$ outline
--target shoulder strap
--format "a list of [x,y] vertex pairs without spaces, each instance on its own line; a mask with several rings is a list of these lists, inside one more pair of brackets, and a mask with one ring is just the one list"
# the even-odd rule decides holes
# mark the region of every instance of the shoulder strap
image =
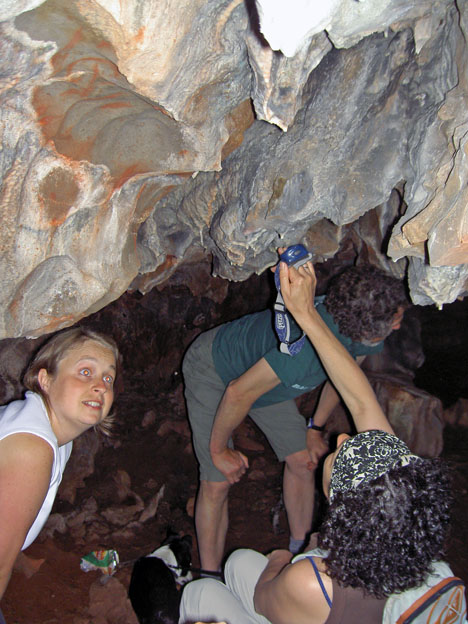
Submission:
[[[291,342],[291,329],[289,316],[280,290],[279,272],[278,267],[275,273],[275,284],[277,288],[277,297],[274,306],[274,322],[276,332],[280,341],[280,352],[293,356],[300,352],[306,339],[306,335],[303,331],[301,335],[297,340]],[[325,295],[315,297],[315,306],[320,305],[325,299]]]
[[400,593],[391,594],[386,601],[383,617],[382,624],[426,624],[434,622],[441,624],[465,624],[466,610],[465,587],[463,581],[459,578],[455,577],[449,565],[444,561],[433,561],[431,569],[424,582],[418,586],[406,590]]
[[465,621],[466,610],[466,606],[464,598],[464,583],[460,578],[454,577],[448,577],[433,587],[411,605],[398,619],[395,624],[409,624],[420,620],[416,619],[425,612],[424,622],[430,622],[430,613],[435,612],[438,602],[443,598],[445,601],[442,607],[442,612],[437,620],[441,624],[453,624]]
[[317,567],[315,562],[312,556],[307,556],[307,558],[310,562],[312,565],[321,588],[325,598],[330,608],[332,608],[332,602],[326,589],[324,585]]

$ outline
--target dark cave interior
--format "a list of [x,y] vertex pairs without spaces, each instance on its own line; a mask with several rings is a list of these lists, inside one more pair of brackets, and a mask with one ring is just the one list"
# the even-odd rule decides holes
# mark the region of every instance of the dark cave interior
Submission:
[[[58,515],[86,509],[93,499],[99,513],[111,513],[119,501],[130,514],[126,520],[121,508],[117,527],[102,521],[76,529],[45,535],[29,548],[26,555],[46,561],[30,579],[16,570],[2,604],[7,621],[16,623],[53,622],[87,623],[95,605],[94,591],[102,585],[98,572],[85,574],[79,570],[79,557],[98,547],[116,548],[124,562],[151,551],[163,539],[167,526],[195,537],[191,507],[197,488],[197,469],[191,446],[186,416],[180,367],[183,352],[199,332],[252,311],[263,309],[271,304],[272,277],[269,271],[243,282],[226,284],[223,279],[210,277],[208,263],[176,272],[165,288],[155,288],[146,295],[129,292],[82,323],[114,335],[123,353],[124,363],[116,400],[117,422],[115,440],[102,442],[95,458],[94,470],[77,489],[73,503],[58,496],[53,512]],[[233,488],[230,505],[231,525],[227,549],[246,546],[265,551],[286,546],[288,530],[284,510],[273,521],[274,509],[278,507],[281,490],[281,470],[262,433],[248,419],[237,433],[237,443],[251,458],[250,476]],[[425,358],[424,364],[414,372],[414,384],[442,400],[445,411],[468,396],[467,326],[468,306],[466,301],[458,301],[442,308],[413,306],[407,313],[410,329],[416,318],[421,328],[421,340]],[[457,496],[453,515],[454,525],[448,548],[448,558],[455,572],[467,582],[468,538],[464,520],[468,500],[467,485],[468,429],[465,424],[453,423],[445,426],[443,455],[454,468],[454,485]],[[137,496],[148,501],[163,485],[165,493],[154,518],[143,524],[132,522],[131,510]],[[130,477],[131,487],[122,502],[116,483],[124,472]],[[123,565],[114,577],[124,588],[128,587],[130,568]],[[98,622],[131,622],[120,608],[120,620],[108,606],[107,618]],[[328,277],[327,266],[319,270],[320,290],[325,290]],[[313,525],[319,526],[323,501],[319,499]],[[310,396],[303,404],[310,410],[316,397]],[[192,283],[199,283],[201,274],[205,283],[197,292]],[[198,564],[195,544],[192,562]],[[67,490],[67,473],[61,487]],[[250,501],[248,513],[244,511],[246,500]]]

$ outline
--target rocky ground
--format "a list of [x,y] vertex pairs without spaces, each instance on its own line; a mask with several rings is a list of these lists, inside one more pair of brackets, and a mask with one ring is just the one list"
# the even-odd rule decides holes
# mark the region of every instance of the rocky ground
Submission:
[[[133,559],[154,549],[164,537],[167,527],[194,536],[192,513],[197,471],[190,444],[189,429],[183,417],[183,402],[180,392],[176,397],[157,406],[145,404],[141,395],[123,398],[118,409],[135,410],[144,415],[142,425],[126,432],[125,446],[118,441],[102,444],[96,459],[98,470],[86,480],[86,487],[78,490],[73,504],[63,500],[57,501],[50,526],[59,526],[56,521],[59,516],[68,517],[79,510],[88,510],[82,516],[76,515],[69,529],[62,534],[58,530],[31,546],[26,553],[31,559],[44,561],[31,577],[31,565],[14,573],[2,605],[7,624],[137,624],[126,595]],[[233,487],[230,507],[231,525],[227,549],[245,546],[265,551],[274,547],[287,547],[287,534],[285,516],[280,504],[281,481],[280,468],[261,433],[248,422],[239,433],[236,444],[251,457],[251,469],[242,482]],[[468,582],[468,528],[466,524],[466,511],[468,504],[468,428],[446,427],[444,456],[454,467],[456,499],[453,529],[449,544],[448,557],[455,573]],[[117,549],[122,563],[114,576],[108,577],[97,571],[83,572],[80,568],[80,557],[99,548]],[[156,413],[165,410],[161,425],[154,427]],[[199,566],[195,546],[193,552],[193,566]]]

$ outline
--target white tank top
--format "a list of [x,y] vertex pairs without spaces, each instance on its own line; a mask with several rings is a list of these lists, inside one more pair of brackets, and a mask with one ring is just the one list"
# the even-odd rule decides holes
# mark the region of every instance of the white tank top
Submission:
[[17,433],[30,433],[40,437],[50,444],[54,452],[54,457],[49,488],[45,499],[26,537],[22,550],[28,547],[36,538],[43,527],[51,511],[58,487],[61,481],[64,469],[71,453],[73,443],[69,442],[59,447],[56,437],[51,427],[44,401],[39,394],[28,391],[25,396],[25,400],[14,401],[7,405],[0,408],[0,440]]

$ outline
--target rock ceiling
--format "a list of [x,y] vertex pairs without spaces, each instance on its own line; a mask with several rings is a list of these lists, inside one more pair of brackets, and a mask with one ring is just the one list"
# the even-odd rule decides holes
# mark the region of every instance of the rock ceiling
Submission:
[[71,324],[111,302],[129,288],[145,292],[165,281],[180,264],[193,261],[207,251],[213,254],[215,274],[240,281],[276,262],[276,246],[301,240],[313,248],[319,261],[333,257],[351,228],[375,262],[407,280],[415,304],[444,304],[466,294],[468,277],[468,105],[468,4],[451,0],[330,0],[321,3],[291,0],[285,13],[279,0],[191,0],[4,0],[0,3],[2,72],[0,98],[2,145],[0,162],[1,246],[0,338],[40,335]]

